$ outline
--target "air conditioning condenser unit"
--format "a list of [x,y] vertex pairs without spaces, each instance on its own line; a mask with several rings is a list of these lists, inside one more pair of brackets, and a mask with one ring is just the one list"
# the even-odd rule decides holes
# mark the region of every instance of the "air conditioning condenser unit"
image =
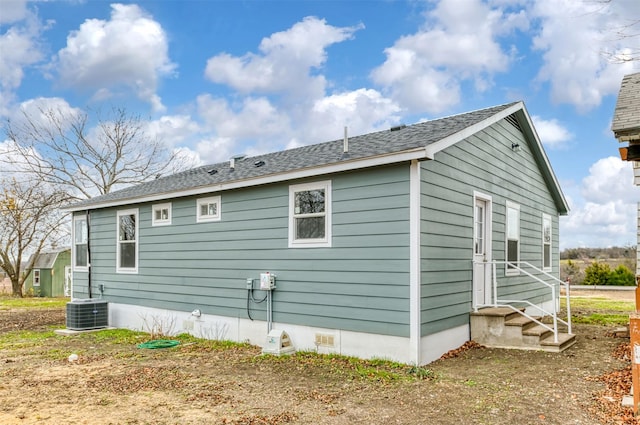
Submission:
[[84,330],[104,328],[108,327],[108,301],[100,299],[76,299],[66,304],[66,327],[71,330]]

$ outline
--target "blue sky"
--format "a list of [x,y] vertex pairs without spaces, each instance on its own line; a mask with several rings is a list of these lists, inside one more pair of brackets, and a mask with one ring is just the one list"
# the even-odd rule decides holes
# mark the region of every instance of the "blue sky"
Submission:
[[556,0],[306,1],[140,1],[136,2],[0,0],[0,119],[12,119],[23,109],[33,111],[41,107],[68,109],[116,105],[148,118],[148,131],[201,164],[223,161],[238,153],[255,154],[341,138],[345,124],[354,135],[523,99],[572,209],[569,216],[561,218],[561,248],[635,245],[638,191],[633,185],[631,165],[620,161],[610,125],[622,76],[640,71],[640,61],[622,61],[640,48],[640,37],[630,37],[640,29],[640,3],[636,0]]

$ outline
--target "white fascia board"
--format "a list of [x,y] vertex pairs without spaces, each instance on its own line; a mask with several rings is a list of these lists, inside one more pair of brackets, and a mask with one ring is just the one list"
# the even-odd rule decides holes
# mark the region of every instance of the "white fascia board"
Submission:
[[524,108],[523,102],[519,102],[503,110],[490,117],[475,124],[465,128],[458,132],[444,138],[425,147],[428,159],[434,159],[435,154],[453,145],[462,140],[471,136],[496,123],[515,112]]
[[537,149],[551,178],[565,210],[568,215],[569,209],[570,211],[569,205],[566,199],[547,156],[542,143],[533,124],[529,114],[523,103],[521,107],[523,114],[527,121],[528,127],[531,131]]
[[157,201],[202,194],[212,193],[235,189],[255,186],[329,174],[378,166],[414,160],[426,160],[431,158],[427,155],[424,147],[417,148],[396,153],[345,161],[339,163],[301,169],[292,171],[253,178],[203,186],[171,192],[166,192],[134,198],[128,198],[82,206],[62,208],[65,212],[73,212],[120,206]]

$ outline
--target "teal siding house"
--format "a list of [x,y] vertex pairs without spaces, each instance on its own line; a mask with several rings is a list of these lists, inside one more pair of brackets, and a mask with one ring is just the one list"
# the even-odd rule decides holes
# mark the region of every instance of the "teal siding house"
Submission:
[[23,292],[28,293],[32,292],[35,295],[45,297],[59,297],[70,296],[71,292],[71,250],[67,248],[63,249],[42,252],[35,258],[34,265],[31,272],[24,281]]
[[470,339],[470,314],[476,307],[491,304],[494,281],[499,293],[535,305],[555,307],[557,300],[537,286],[515,266],[521,262],[534,265],[549,276],[559,276],[558,216],[568,214],[568,206],[522,101],[350,138],[318,144],[252,157],[235,157],[227,162],[196,168],[68,206],[73,215],[73,298],[101,298],[109,301],[109,326],[143,329],[153,322],[174,333],[189,332],[199,336],[246,341],[265,347],[284,332],[295,349],[390,359],[413,364],[426,364]]

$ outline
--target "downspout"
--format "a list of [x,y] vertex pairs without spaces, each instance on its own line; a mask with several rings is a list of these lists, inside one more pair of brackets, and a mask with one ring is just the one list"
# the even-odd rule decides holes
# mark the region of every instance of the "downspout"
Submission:
[[92,298],[92,282],[91,263],[90,234],[91,236],[90,227],[90,210],[86,210],[87,230],[87,260],[88,282],[88,294],[89,298]]

